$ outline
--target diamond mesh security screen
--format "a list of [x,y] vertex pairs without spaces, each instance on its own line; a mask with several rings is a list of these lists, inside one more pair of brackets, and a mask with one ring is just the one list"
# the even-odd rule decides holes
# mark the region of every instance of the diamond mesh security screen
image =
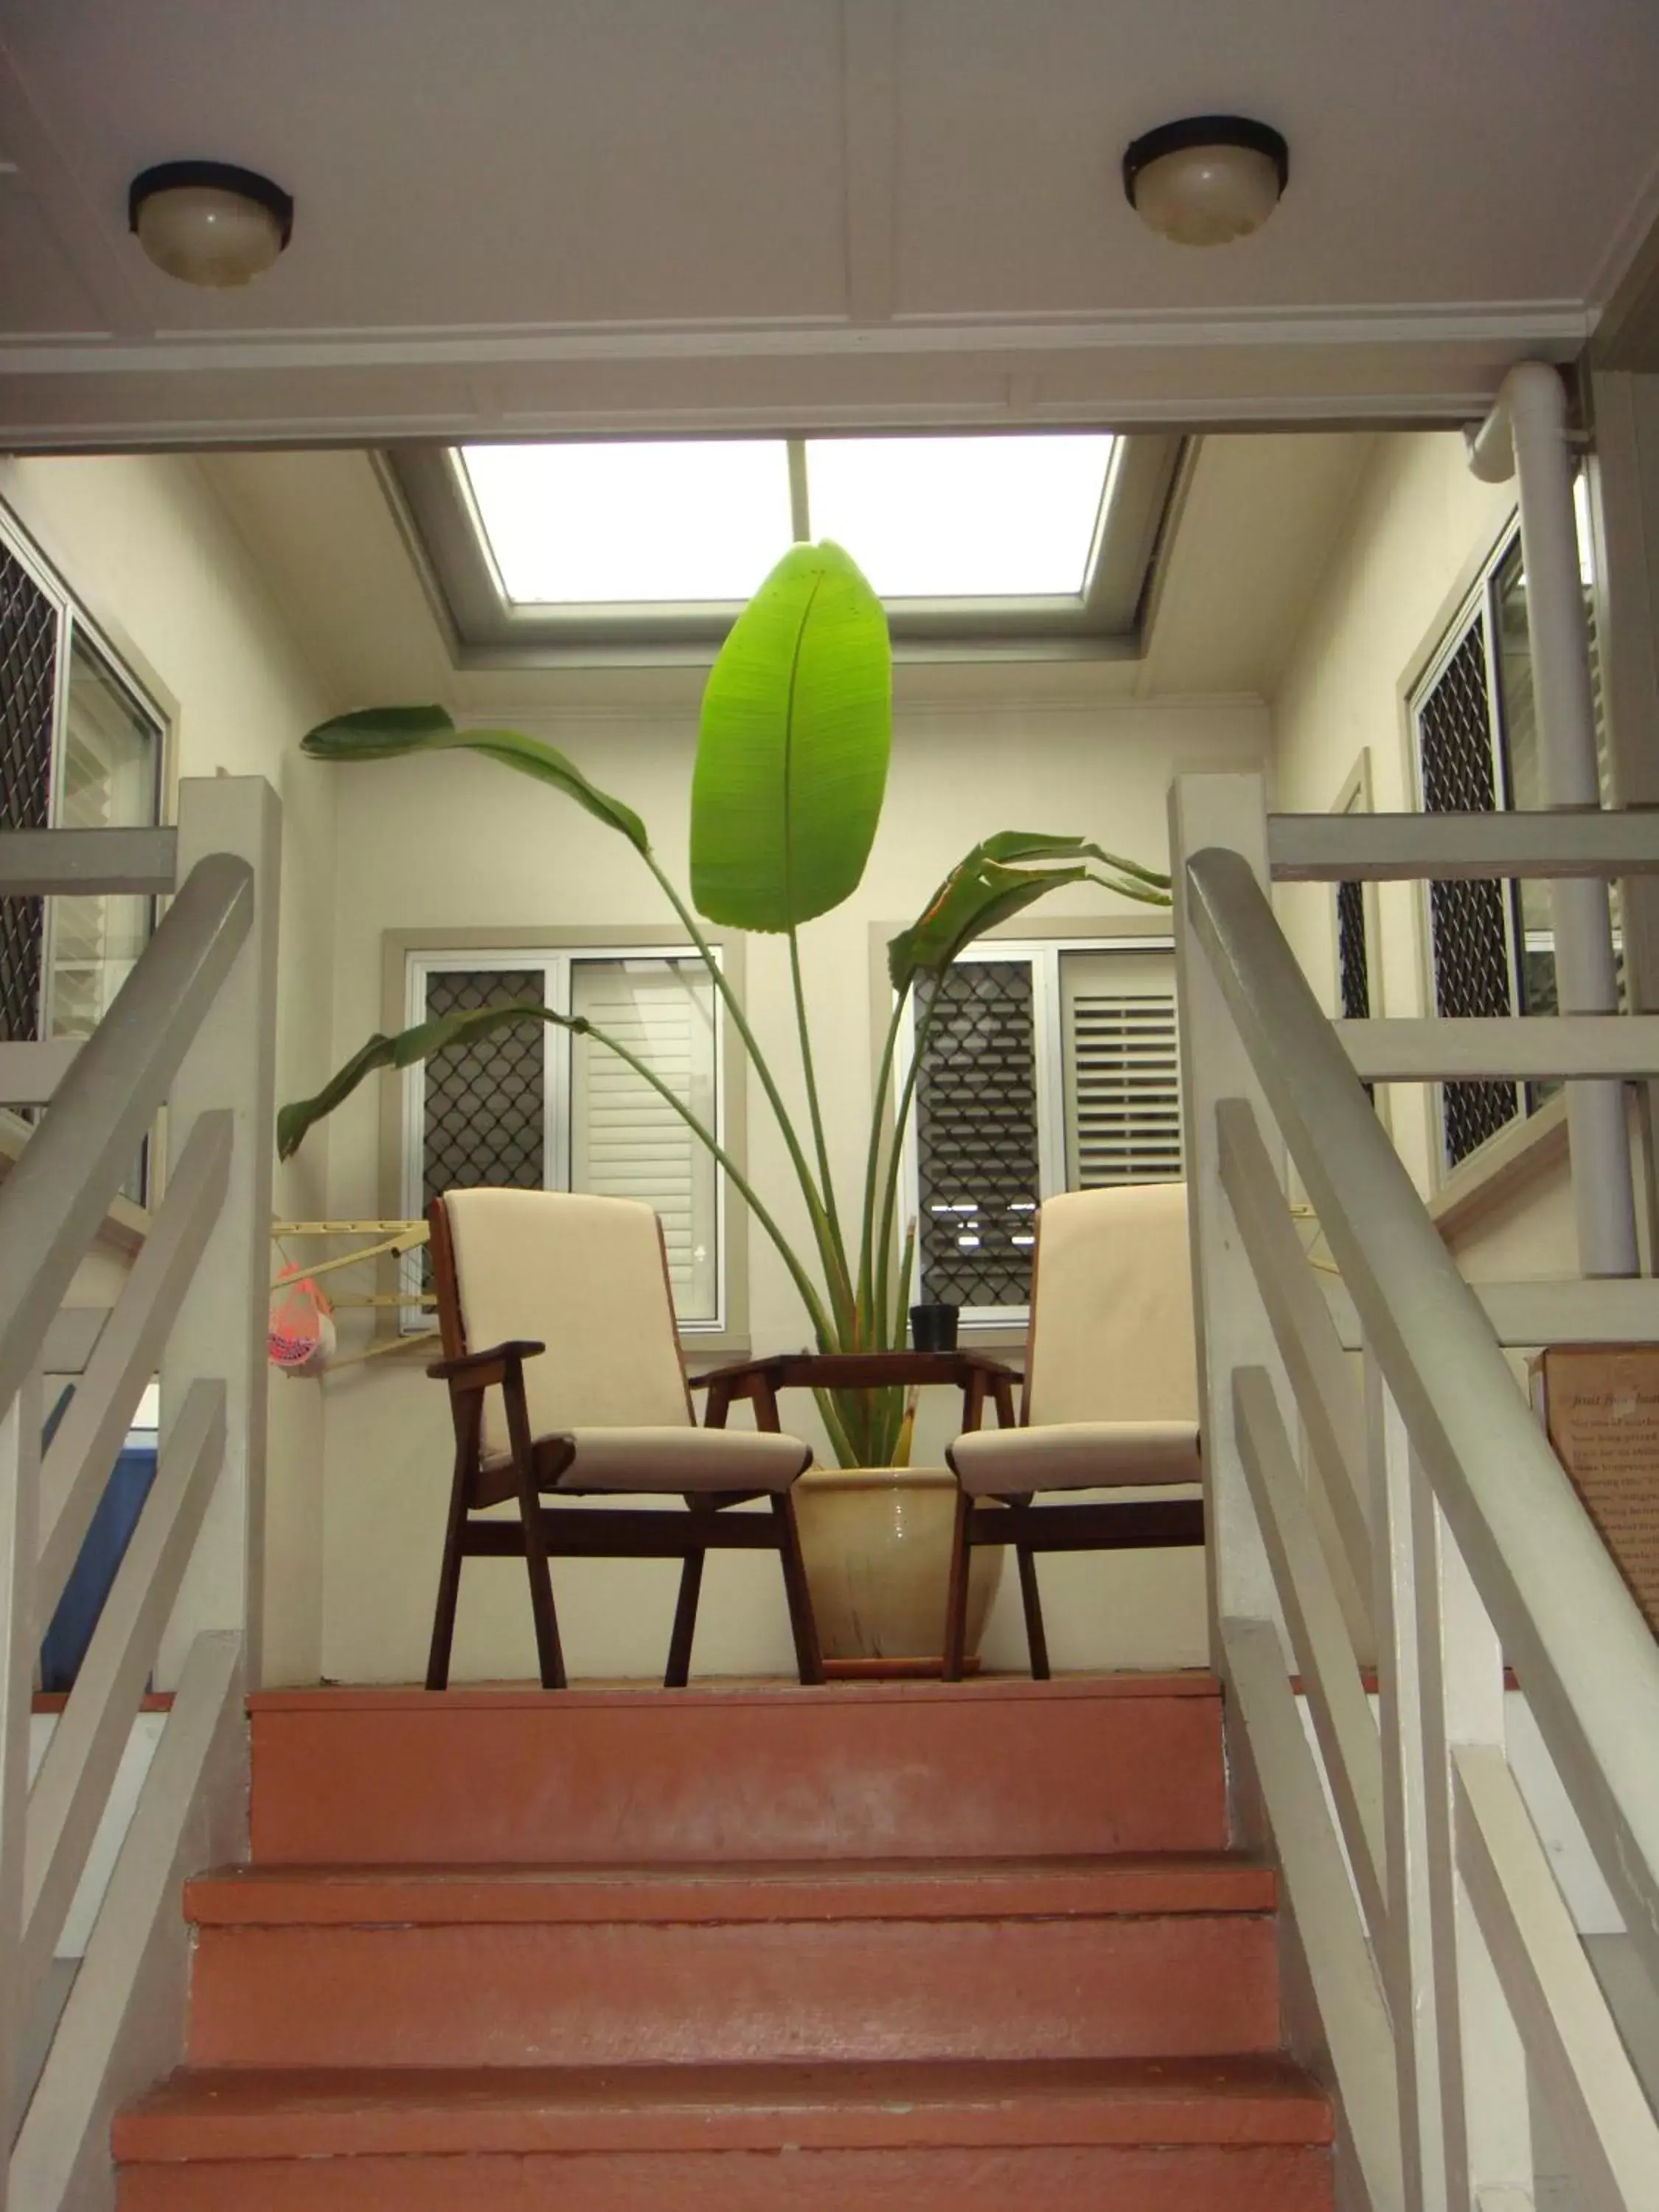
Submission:
[[[972,1307],[1024,1305],[1029,1300],[1031,1248],[1040,1189],[1033,981],[1029,961],[966,962],[947,970],[936,987],[937,1005],[927,1036],[916,1096],[919,1206],[917,1272],[926,1297]],[[917,991],[918,1033],[935,995]]]
[[[58,611],[20,563],[0,544],[0,830],[47,827],[58,634]],[[28,1041],[40,1036],[44,902],[38,898],[0,898],[0,1040]]]
[[1369,961],[1363,882],[1356,880],[1340,883],[1336,890],[1336,905],[1340,1006],[1344,1018],[1368,1018],[1370,1012]]
[[[1478,616],[1418,711],[1424,806],[1426,811],[1491,811],[1498,807],[1483,618]],[[1513,1012],[1512,987],[1504,884],[1489,881],[1436,882],[1429,887],[1437,1011],[1444,1017],[1504,1017]],[[1443,1085],[1444,1139],[1448,1164],[1455,1164],[1518,1115],[1518,1095],[1513,1084],[1465,1081]]]
[[[423,1202],[451,1189],[489,1185],[534,1189],[544,1188],[544,1025],[527,1022],[441,1051],[426,1063],[422,1154]],[[544,1001],[544,972],[537,969],[433,971],[427,980],[427,1018],[484,1007]]]

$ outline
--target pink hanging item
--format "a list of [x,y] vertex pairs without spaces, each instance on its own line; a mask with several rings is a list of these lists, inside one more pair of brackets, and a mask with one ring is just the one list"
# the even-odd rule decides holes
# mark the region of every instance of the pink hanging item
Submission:
[[336,1346],[336,1332],[329,1302],[313,1279],[301,1274],[296,1266],[283,1268],[271,1301],[268,1332],[268,1354],[272,1365],[289,1376],[311,1376],[324,1370]]

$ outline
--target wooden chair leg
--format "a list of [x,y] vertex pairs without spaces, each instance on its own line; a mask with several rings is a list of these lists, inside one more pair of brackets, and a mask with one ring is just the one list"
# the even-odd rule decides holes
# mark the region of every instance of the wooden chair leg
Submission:
[[1020,1543],[1016,1546],[1022,1597],[1032,1678],[1038,1680],[1050,1680],[1050,1669],[1039,1591],[1035,1551],[1028,1545]]
[[[706,1554],[702,1548],[688,1552],[684,1561],[664,1681],[665,1689],[687,1686]],[[708,1510],[697,1498],[688,1497],[686,1502],[693,1516]]]
[[556,1613],[549,1560],[542,1523],[542,1508],[526,1462],[520,1468],[520,1506],[526,1565],[541,1684],[544,1689],[563,1689],[568,1686]]
[[800,1547],[793,1498],[787,1491],[773,1493],[772,1510],[776,1522],[779,1551],[800,1683],[806,1685],[820,1685],[824,1680],[819,1643]]
[[439,1692],[447,1689],[464,1554],[462,1547],[467,1510],[466,1468],[458,1462],[453,1485],[435,1608],[426,1683],[428,1691]]
[[971,1548],[969,1540],[972,1501],[958,1486],[956,1504],[955,1527],[949,1575],[943,1650],[942,1677],[946,1681],[961,1681],[964,1670],[969,1575],[971,1565]]

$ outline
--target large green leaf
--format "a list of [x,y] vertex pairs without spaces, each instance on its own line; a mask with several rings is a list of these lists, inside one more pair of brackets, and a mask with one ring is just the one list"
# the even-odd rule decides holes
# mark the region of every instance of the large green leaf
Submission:
[[644,823],[630,807],[595,787],[566,756],[544,740],[505,728],[459,728],[441,706],[372,708],[335,718],[314,727],[302,740],[303,750],[313,757],[337,762],[380,759],[424,751],[461,750],[477,751],[562,791],[598,819],[623,835],[642,854],[650,849]]
[[[889,942],[889,971],[894,988],[902,994],[919,974],[941,973],[969,943],[1058,888],[1088,880],[1146,904],[1170,904],[1169,877],[1109,853],[1085,839],[1036,833],[1003,832],[977,844],[938,888],[918,921]],[[1056,860],[1070,865],[1042,867],[1011,864]],[[1098,862],[1114,872],[1103,874],[1091,862]]]
[[890,749],[892,657],[881,603],[850,557],[838,545],[796,545],[779,563],[732,627],[705,687],[692,792],[690,870],[694,904],[712,921],[763,932],[783,932],[842,903],[862,877],[880,814]]
[[282,1160],[292,1157],[314,1123],[328,1115],[372,1073],[382,1068],[405,1068],[451,1045],[479,1037],[528,1020],[548,1022],[574,1030],[588,1027],[585,1018],[561,1016],[538,1004],[524,1002],[514,1005],[462,1011],[419,1024],[396,1035],[374,1034],[314,1097],[283,1106],[277,1115],[277,1150]]

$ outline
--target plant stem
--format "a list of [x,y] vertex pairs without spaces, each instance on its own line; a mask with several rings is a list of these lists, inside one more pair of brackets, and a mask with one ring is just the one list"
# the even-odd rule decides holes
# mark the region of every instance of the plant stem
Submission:
[[889,1310],[891,1251],[898,1182],[902,1158],[903,1139],[926,1048],[938,1013],[939,978],[934,978],[935,986],[920,1020],[909,1065],[896,1109],[891,1151],[885,1182],[877,1250],[876,1311],[884,1316]]
[[845,1255],[845,1248],[836,1200],[807,1019],[797,928],[792,926],[788,933],[791,973],[803,1074],[829,1231],[839,1262],[839,1279],[831,1279],[829,1288],[839,1320],[850,1336],[849,1349],[859,1349],[858,1322]]
[[[875,1330],[877,1341],[880,1342],[881,1316],[873,1302],[874,1229],[877,1193],[880,1175],[884,1109],[891,1088],[893,1066],[905,1005],[909,998],[909,984],[896,996],[886,1034],[873,1097],[862,1208],[857,1302],[860,1319]],[[892,1139],[896,1146],[896,1129]]]

